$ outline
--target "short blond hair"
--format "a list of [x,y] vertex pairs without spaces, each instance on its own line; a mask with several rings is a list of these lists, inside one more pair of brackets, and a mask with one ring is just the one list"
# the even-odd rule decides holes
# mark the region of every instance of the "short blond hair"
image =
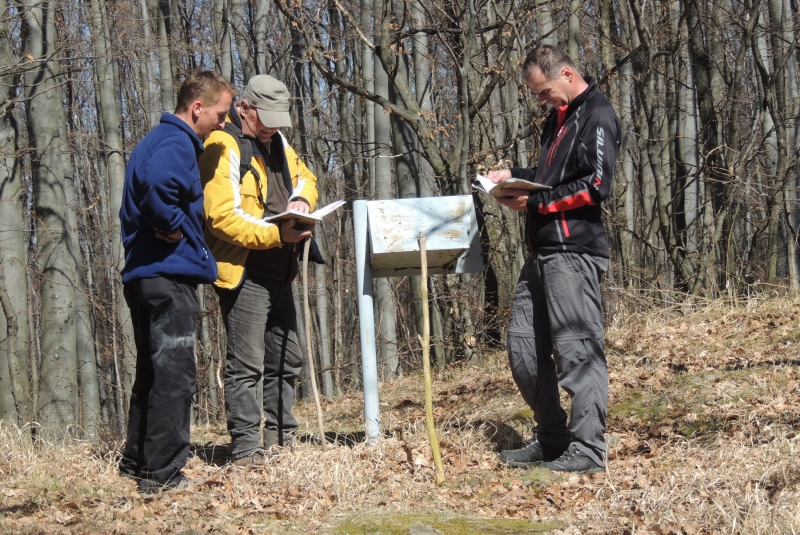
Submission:
[[210,106],[216,104],[223,93],[228,93],[234,98],[238,93],[234,86],[225,78],[213,71],[207,70],[199,70],[192,73],[182,84],[178,92],[178,98],[175,113],[181,113],[187,111],[190,104],[198,99],[205,105]]

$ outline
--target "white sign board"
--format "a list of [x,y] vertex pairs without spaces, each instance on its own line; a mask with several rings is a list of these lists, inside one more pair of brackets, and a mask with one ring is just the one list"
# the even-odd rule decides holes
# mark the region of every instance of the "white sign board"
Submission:
[[367,202],[371,271],[372,277],[386,277],[416,275],[421,273],[421,258],[419,244],[419,233],[424,232],[427,240],[426,253],[429,274],[465,273],[482,271],[482,262],[478,226],[472,196],[456,196],[371,201]]

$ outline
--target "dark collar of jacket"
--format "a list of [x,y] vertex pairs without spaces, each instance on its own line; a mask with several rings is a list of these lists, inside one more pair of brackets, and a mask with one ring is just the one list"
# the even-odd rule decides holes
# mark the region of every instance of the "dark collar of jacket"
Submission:
[[[569,103],[566,114],[567,118],[577,109],[584,104],[584,103],[590,95],[599,90],[594,79],[590,77],[586,77],[585,80],[589,86],[581,94],[576,97]],[[557,114],[557,110],[555,108],[552,113]]]
[[160,122],[174,126],[182,130],[189,136],[197,154],[199,156],[204,149],[204,144],[195,131],[184,121],[173,114],[167,112],[163,112],[161,117]]

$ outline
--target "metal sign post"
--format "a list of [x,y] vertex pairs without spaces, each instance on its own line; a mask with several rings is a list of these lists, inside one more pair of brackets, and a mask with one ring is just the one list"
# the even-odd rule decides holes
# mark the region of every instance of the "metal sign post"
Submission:
[[363,382],[365,405],[364,411],[367,443],[375,443],[380,436],[380,420],[378,394],[378,381],[372,277],[421,275],[421,258],[419,246],[419,233],[424,232],[427,240],[426,257],[429,274],[469,273],[482,271],[483,267],[477,221],[472,196],[459,196],[369,201],[355,201],[353,208]]

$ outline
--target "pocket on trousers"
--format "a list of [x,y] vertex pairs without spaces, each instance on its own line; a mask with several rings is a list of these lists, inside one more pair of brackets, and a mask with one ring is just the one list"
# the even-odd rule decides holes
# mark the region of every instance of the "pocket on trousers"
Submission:
[[555,277],[551,277],[545,286],[551,329],[555,339],[570,333],[581,333],[585,321],[586,311],[584,297],[583,277],[579,273],[565,272]]
[[577,368],[583,365],[587,359],[587,351],[584,340],[561,340],[553,343],[553,357],[555,361],[559,380],[561,380]]

